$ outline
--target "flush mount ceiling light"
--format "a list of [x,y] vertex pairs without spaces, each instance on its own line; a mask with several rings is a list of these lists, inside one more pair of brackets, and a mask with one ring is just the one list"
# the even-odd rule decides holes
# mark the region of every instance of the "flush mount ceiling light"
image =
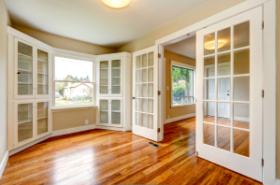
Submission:
[[[208,41],[210,42],[206,42],[204,45],[204,48],[207,50],[215,50],[215,41]],[[218,49],[222,48],[226,43],[226,41],[224,40],[218,40]]]
[[127,7],[131,4],[132,0],[100,0],[103,4],[111,8],[116,9],[122,9]]

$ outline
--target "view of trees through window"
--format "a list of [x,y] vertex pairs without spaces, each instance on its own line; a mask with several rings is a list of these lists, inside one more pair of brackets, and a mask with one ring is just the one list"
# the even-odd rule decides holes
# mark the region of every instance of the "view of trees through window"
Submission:
[[93,103],[93,88],[94,88],[92,79],[93,73],[93,66],[92,62],[76,60],[64,58],[56,57],[55,60],[55,105],[60,106],[58,105],[78,104]]
[[182,105],[194,103],[194,99],[193,90],[194,86],[193,81],[193,70],[178,66],[172,65],[172,105],[174,106],[178,105]]

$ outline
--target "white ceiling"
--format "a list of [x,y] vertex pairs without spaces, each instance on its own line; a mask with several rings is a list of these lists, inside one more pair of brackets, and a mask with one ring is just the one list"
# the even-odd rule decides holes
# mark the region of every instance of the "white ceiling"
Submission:
[[196,59],[196,36],[193,36],[191,37],[176,43],[166,46],[165,49],[172,52],[188,57]]
[[5,0],[7,6],[13,23],[17,25],[42,31],[79,40],[91,43],[107,46],[117,47],[129,42],[142,36],[169,22],[174,19],[201,5],[210,0],[134,0],[128,8],[120,10],[114,10],[106,7],[98,0]]

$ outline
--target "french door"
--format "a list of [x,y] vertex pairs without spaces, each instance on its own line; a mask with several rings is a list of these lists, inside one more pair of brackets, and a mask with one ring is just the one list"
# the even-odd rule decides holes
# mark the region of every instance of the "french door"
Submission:
[[201,30],[197,32],[197,105],[196,109],[197,129],[196,130],[197,138],[196,147],[197,145],[198,156],[242,174],[257,180],[262,181],[262,66],[262,8],[258,7]]
[[158,141],[158,106],[158,68],[156,60],[156,47],[152,47],[139,51],[133,53],[133,133],[152,140]]

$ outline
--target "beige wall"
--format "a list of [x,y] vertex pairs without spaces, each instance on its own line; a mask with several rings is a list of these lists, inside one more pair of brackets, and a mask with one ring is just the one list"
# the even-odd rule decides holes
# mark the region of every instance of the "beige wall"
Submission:
[[76,109],[58,110],[54,110],[52,114],[53,118],[53,131],[56,131],[66,129],[83,126],[87,126],[85,124],[85,120],[88,120],[89,122],[88,126],[89,125],[96,124],[96,108],[82,108],[80,109]]
[[166,82],[166,86],[169,86],[169,90],[166,90],[166,119],[176,118],[177,117],[195,113],[195,105],[190,105],[174,107],[171,107],[171,96],[172,90],[171,92],[172,87],[171,70],[171,61],[175,61],[184,64],[188,64],[196,66],[195,65],[195,59],[190,58],[165,50],[164,56],[166,60],[166,67],[165,74]]
[[277,178],[280,179],[280,72],[280,51],[279,53],[280,47],[280,0],[275,1],[277,2],[276,8],[277,10],[277,17],[276,15],[277,23],[276,38],[277,46],[276,44],[277,62],[277,119],[276,117],[277,123],[277,161]]
[[47,33],[27,28],[18,26],[17,25],[13,25],[12,27],[26,34],[43,42],[53,47],[63,49],[80,52],[90,54],[103,54],[112,53],[116,52],[116,50],[111,48],[101,46],[76,40],[60,36]]
[[6,115],[7,111],[7,96],[6,92],[7,88],[7,72],[6,74],[7,64],[7,25],[10,25],[11,23],[9,18],[4,0],[0,0],[0,103],[0,154],[0,162],[1,162],[7,150],[7,119]]

